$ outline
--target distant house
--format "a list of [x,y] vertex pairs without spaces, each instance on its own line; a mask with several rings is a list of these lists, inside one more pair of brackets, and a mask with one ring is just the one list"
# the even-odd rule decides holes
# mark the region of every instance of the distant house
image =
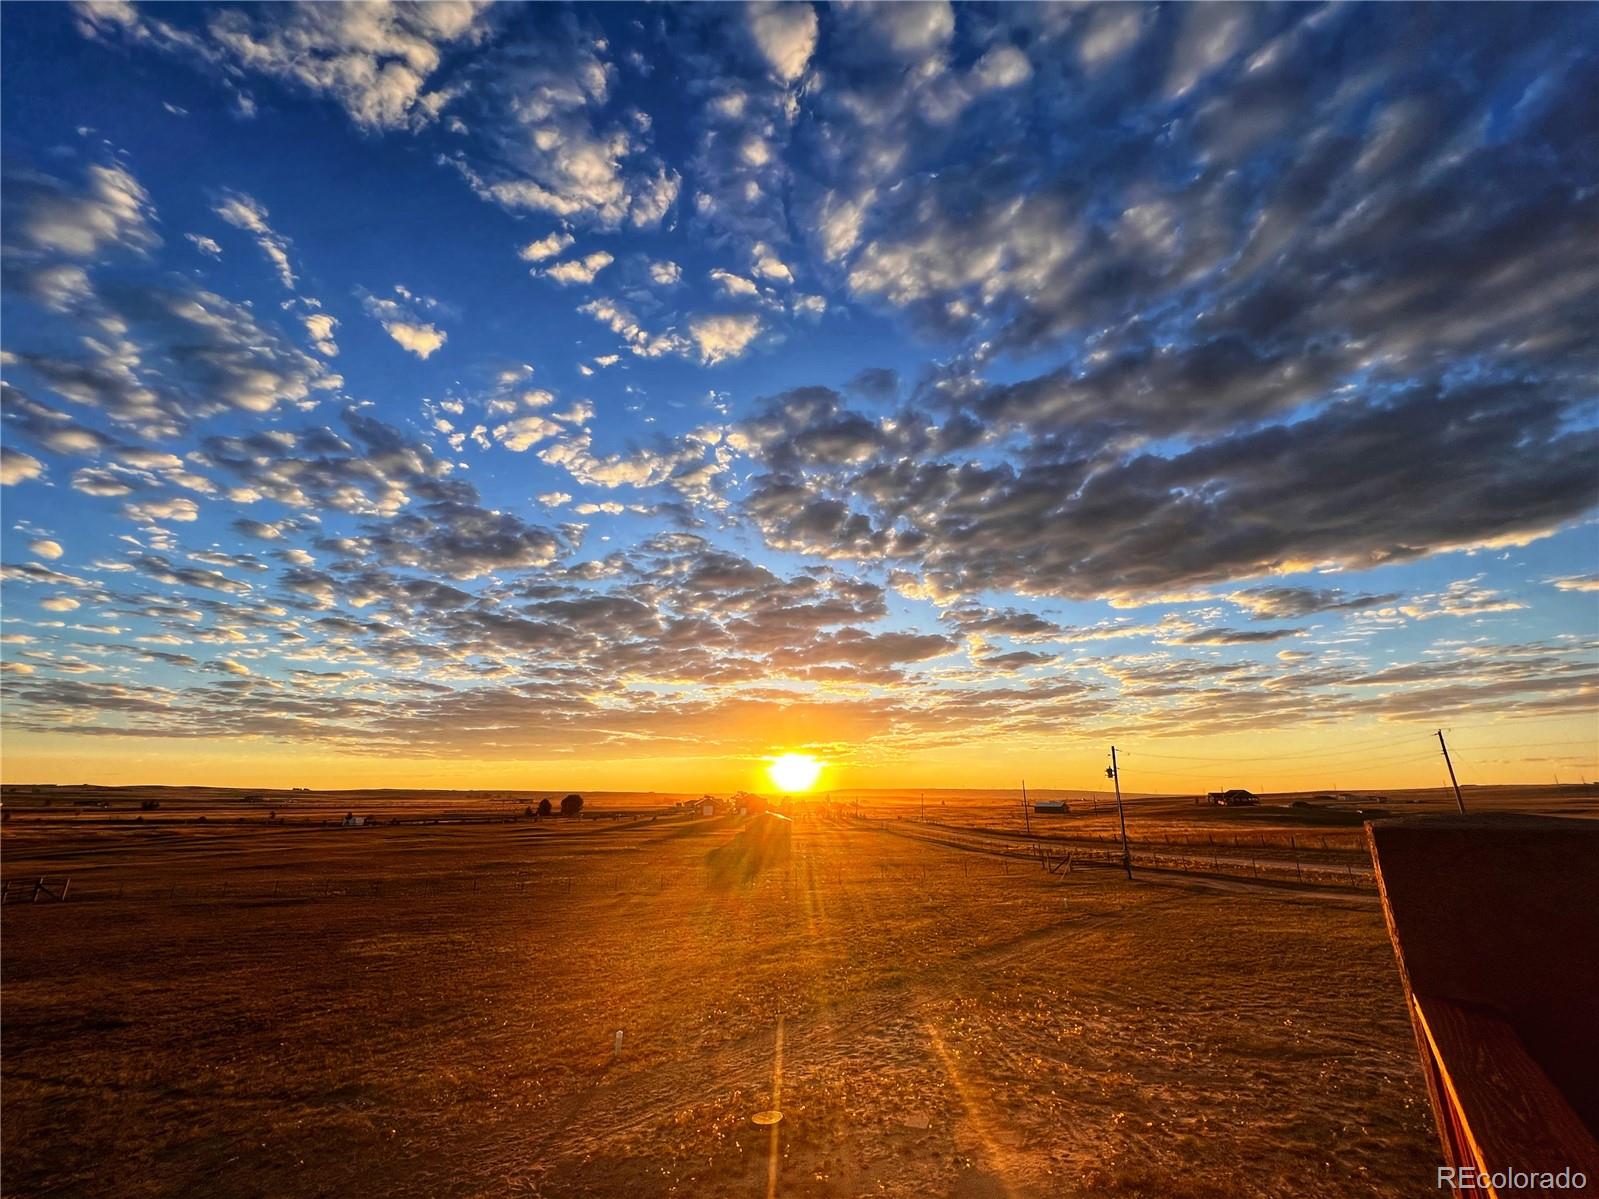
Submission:
[[1068,814],[1070,810],[1066,800],[1045,800],[1034,803],[1033,811],[1038,814]]
[[348,828],[366,826],[368,817],[364,816],[358,816],[348,811],[342,822],[342,826]]
[[713,816],[717,814],[718,806],[717,802],[713,797],[706,795],[699,800],[696,807],[698,814],[702,816]]
[[1222,806],[1252,806],[1258,804],[1258,799],[1250,792],[1244,789],[1230,789],[1225,791],[1211,792],[1207,796],[1212,804]]
[[742,817],[755,816],[767,811],[769,806],[765,798],[748,792],[739,792],[732,797],[732,802],[737,814]]

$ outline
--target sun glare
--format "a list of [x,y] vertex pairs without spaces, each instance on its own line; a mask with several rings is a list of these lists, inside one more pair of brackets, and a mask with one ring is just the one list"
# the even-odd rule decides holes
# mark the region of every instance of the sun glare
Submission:
[[821,771],[821,763],[814,757],[806,754],[788,753],[775,758],[768,767],[768,774],[775,785],[784,793],[804,792],[809,790],[815,783]]

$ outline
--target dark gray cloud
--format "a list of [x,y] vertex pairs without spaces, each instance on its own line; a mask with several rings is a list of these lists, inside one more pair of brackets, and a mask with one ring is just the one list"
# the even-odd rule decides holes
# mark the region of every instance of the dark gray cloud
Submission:
[[998,636],[1025,639],[1049,639],[1065,631],[1061,625],[1032,612],[1014,608],[986,608],[975,605],[961,605],[943,610],[940,618],[962,635]]
[[1188,645],[1240,645],[1272,642],[1298,635],[1299,630],[1288,628],[1257,630],[1239,630],[1228,628],[1212,628],[1181,635],[1177,639],[1178,643]]
[[1256,620],[1293,619],[1323,612],[1357,611],[1389,604],[1401,598],[1399,593],[1371,594],[1349,594],[1340,589],[1279,586],[1258,586],[1235,592],[1225,597],[1231,602],[1246,610]]
[[[1220,582],[1335,561],[1351,566],[1372,566],[1473,544],[1541,535],[1585,513],[1599,498],[1588,462],[1599,447],[1599,433],[1578,423],[1564,386],[1508,380],[1452,387],[1420,386],[1385,397],[1348,400],[1302,420],[1224,435],[1167,454],[1147,451],[1109,460],[1066,445],[1038,445],[1023,462],[887,458],[855,468],[812,469],[804,478],[778,472],[757,479],[745,508],[773,544],[834,558],[916,558],[929,582],[950,595],[993,589],[1084,598]],[[807,439],[793,431],[764,450],[777,463],[792,463]],[[840,419],[829,407],[823,413],[829,429]]]
[[[847,278],[857,294],[881,297],[943,335],[986,327],[996,347],[1031,348],[1069,334],[1102,336],[1126,348],[1105,368],[1084,369],[1087,391],[1136,388],[1142,356],[1151,377],[1200,388],[1220,370],[1267,404],[1279,374],[1288,395],[1314,377],[1388,356],[1418,360],[1439,351],[1590,354],[1581,330],[1593,303],[1592,188],[1596,163],[1585,117],[1599,72],[1591,53],[1592,13],[1538,7],[1513,16],[1480,9],[1442,27],[1414,8],[1247,10],[1224,22],[1225,34],[1196,35],[1186,10],[1158,11],[1115,61],[1091,62],[1093,11],[1029,31],[1034,76],[1023,90],[991,96],[997,111],[939,125],[924,106],[899,106],[852,80],[836,87],[822,119],[837,143],[853,132],[858,153],[843,162],[845,195],[871,195]],[[1164,355],[1170,340],[1214,344],[1187,367]],[[917,186],[883,189],[874,164],[887,161]],[[1219,52],[1201,67],[1176,65],[1209,45]],[[1358,61],[1364,73],[1333,69]]]
[[551,564],[564,547],[561,538],[549,529],[529,523],[511,513],[488,511],[475,502],[475,490],[451,487],[455,495],[445,495],[379,523],[367,525],[361,537],[342,539],[338,548],[359,557],[387,565],[406,567],[458,580],[473,579],[489,573]]

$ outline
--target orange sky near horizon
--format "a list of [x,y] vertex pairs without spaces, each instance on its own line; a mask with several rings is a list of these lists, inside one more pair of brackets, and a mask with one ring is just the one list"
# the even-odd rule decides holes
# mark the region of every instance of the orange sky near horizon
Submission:
[[[376,788],[710,792],[774,789],[765,769],[774,755],[795,751],[813,753],[825,766],[814,790],[862,788],[1012,789],[1025,779],[1032,789],[1106,790],[1109,742],[1066,736],[1058,746],[987,741],[893,756],[872,748],[773,743],[766,754],[709,757],[692,755],[508,760],[432,757],[364,756],[287,743],[99,737],[6,732],[0,778],[9,785],[32,783],[121,785],[144,784],[333,789]],[[1445,786],[1449,781],[1433,728],[1415,724],[1367,724],[1352,728],[1271,730],[1182,740],[1149,740],[1126,734],[1117,740],[1124,787],[1132,793],[1187,793],[1238,786],[1257,791],[1396,789]],[[1443,727],[1462,784],[1553,783],[1599,778],[1599,731],[1587,714],[1561,718]]]

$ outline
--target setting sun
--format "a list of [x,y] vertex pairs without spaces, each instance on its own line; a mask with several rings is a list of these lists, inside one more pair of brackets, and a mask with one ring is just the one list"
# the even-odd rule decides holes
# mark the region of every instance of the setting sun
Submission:
[[768,767],[768,774],[779,789],[787,793],[807,791],[814,785],[821,771],[821,763],[814,757],[806,754],[788,753],[777,757]]

